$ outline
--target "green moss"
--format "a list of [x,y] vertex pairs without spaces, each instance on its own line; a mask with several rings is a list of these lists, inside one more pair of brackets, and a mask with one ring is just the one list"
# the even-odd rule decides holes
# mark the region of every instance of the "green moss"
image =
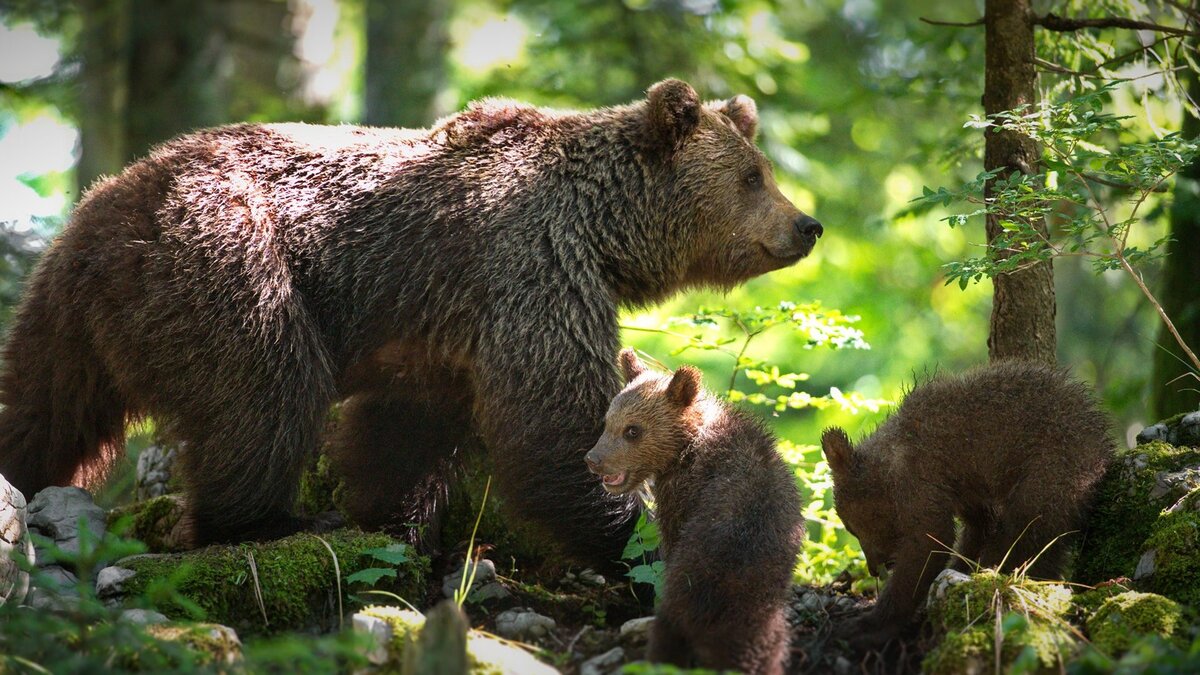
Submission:
[[1108,598],[1087,621],[1087,630],[1094,646],[1110,656],[1118,656],[1126,651],[1139,640],[1150,635],[1156,635],[1169,641],[1177,639],[1177,634],[1183,623],[1183,609],[1177,602],[1160,595],[1129,591]]
[[1154,573],[1143,583],[1147,589],[1194,607],[1200,607],[1200,512],[1184,510],[1162,516],[1155,525],[1151,535],[1145,544],[1144,550],[1155,550]]
[[1058,672],[1074,650],[1075,643],[1066,623],[1005,621],[1000,625],[1012,624],[1012,627],[997,634],[995,624],[977,625],[962,631],[955,631],[948,633],[938,646],[927,654],[922,663],[922,672],[931,675],[959,675],[963,673],[976,673],[993,672],[996,664],[996,644],[1000,644],[1000,660],[1001,672]]
[[236,634],[224,626],[204,623],[175,623],[145,626],[146,633],[156,639],[184,644],[199,656],[198,660],[199,664],[221,664],[230,665],[241,659],[242,646]]
[[1071,591],[1067,586],[1005,575],[992,570],[984,570],[971,576],[970,581],[948,587],[944,596],[932,605],[929,613],[930,621],[939,631],[950,633],[961,631],[970,626],[993,621],[995,616],[1015,612],[1037,619],[1062,623],[1071,606]]
[[182,497],[176,494],[170,494],[156,497],[121,508],[110,511],[108,517],[109,527],[122,517],[131,516],[132,520],[127,535],[144,543],[150,552],[172,552],[181,550],[180,532],[176,528],[183,514]]
[[1149,536],[1162,510],[1171,505],[1169,495],[1152,500],[1150,496],[1157,472],[1176,471],[1186,466],[1200,465],[1200,449],[1175,447],[1155,440],[1128,450],[1120,451],[1100,486],[1076,567],[1076,579],[1087,584],[1094,584],[1120,576],[1132,576],[1146,540]]
[[[126,584],[131,598],[146,595],[163,613],[175,618],[188,617],[188,602],[200,607],[207,619],[231,626],[246,635],[337,625],[338,618],[337,584],[334,578],[334,560],[324,543],[312,534],[300,534],[273,542],[211,547],[186,554],[134,557],[119,564],[138,573]],[[343,530],[321,536],[335,552],[342,577],[342,595],[347,593],[346,577],[365,568],[386,566],[362,552],[399,543],[388,535]],[[421,598],[429,569],[428,558],[418,558],[401,566],[395,579],[383,579],[376,587],[410,598]],[[162,580],[169,580],[179,596],[161,592]],[[263,607],[257,602],[255,572]]]
[[334,496],[341,486],[341,479],[334,474],[332,467],[332,461],[324,454],[320,454],[312,466],[302,474],[295,506],[297,512],[301,514],[311,516],[331,511],[338,510]]
[[[509,643],[473,630],[468,634],[467,647],[470,672],[474,675],[536,675],[558,672],[534,658],[531,654]],[[425,617],[417,612],[394,607],[374,606],[365,608],[362,613],[382,620],[388,623],[392,630],[391,639],[387,647],[389,664],[383,668],[385,672],[393,672],[405,662],[405,652],[415,644],[425,624]]]
[[1074,595],[1073,603],[1081,620],[1084,621],[1096,612],[1104,602],[1110,598],[1132,590],[1132,581],[1125,579],[1096,587]]

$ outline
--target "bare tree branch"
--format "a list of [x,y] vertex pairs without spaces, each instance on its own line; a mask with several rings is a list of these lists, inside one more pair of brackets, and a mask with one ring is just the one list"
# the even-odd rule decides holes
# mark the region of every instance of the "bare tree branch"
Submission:
[[1136,30],[1145,30],[1173,35],[1200,37],[1200,32],[1183,28],[1162,25],[1151,22],[1122,17],[1088,18],[1074,18],[1062,17],[1052,13],[1039,17],[1034,17],[1033,24],[1057,32],[1070,32],[1088,28],[1118,28]]
[[920,21],[930,25],[954,27],[972,27],[984,25],[984,20],[982,17],[976,20],[969,22],[954,22],[937,20],[921,17]]

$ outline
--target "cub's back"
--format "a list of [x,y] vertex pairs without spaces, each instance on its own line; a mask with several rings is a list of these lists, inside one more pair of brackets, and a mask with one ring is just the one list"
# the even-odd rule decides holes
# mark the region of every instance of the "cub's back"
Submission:
[[961,476],[974,472],[1004,481],[1006,476],[1037,471],[1055,471],[1073,475],[1102,472],[1114,449],[1110,421],[1097,404],[1089,387],[1069,376],[1064,370],[1040,363],[1021,361],[1005,361],[956,375],[938,377],[913,389],[896,411],[867,442],[876,452],[895,453],[892,461],[916,465],[932,476],[947,473]]

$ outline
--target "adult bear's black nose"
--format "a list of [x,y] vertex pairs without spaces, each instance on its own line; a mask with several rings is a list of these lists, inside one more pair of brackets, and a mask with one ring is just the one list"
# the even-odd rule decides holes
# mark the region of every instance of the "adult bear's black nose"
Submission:
[[824,229],[820,222],[811,216],[804,214],[800,214],[794,222],[794,227],[798,234],[804,237],[818,238],[822,236]]

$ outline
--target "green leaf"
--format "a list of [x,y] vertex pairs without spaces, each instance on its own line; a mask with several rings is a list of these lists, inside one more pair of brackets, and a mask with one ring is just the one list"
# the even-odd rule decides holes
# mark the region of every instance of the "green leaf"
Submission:
[[377,560],[394,565],[398,565],[411,560],[408,549],[408,545],[401,543],[396,543],[383,548],[369,549],[362,552],[367,555]]
[[367,585],[373,585],[383,578],[395,578],[398,572],[394,569],[382,568],[366,568],[346,577],[347,583],[363,583]]

